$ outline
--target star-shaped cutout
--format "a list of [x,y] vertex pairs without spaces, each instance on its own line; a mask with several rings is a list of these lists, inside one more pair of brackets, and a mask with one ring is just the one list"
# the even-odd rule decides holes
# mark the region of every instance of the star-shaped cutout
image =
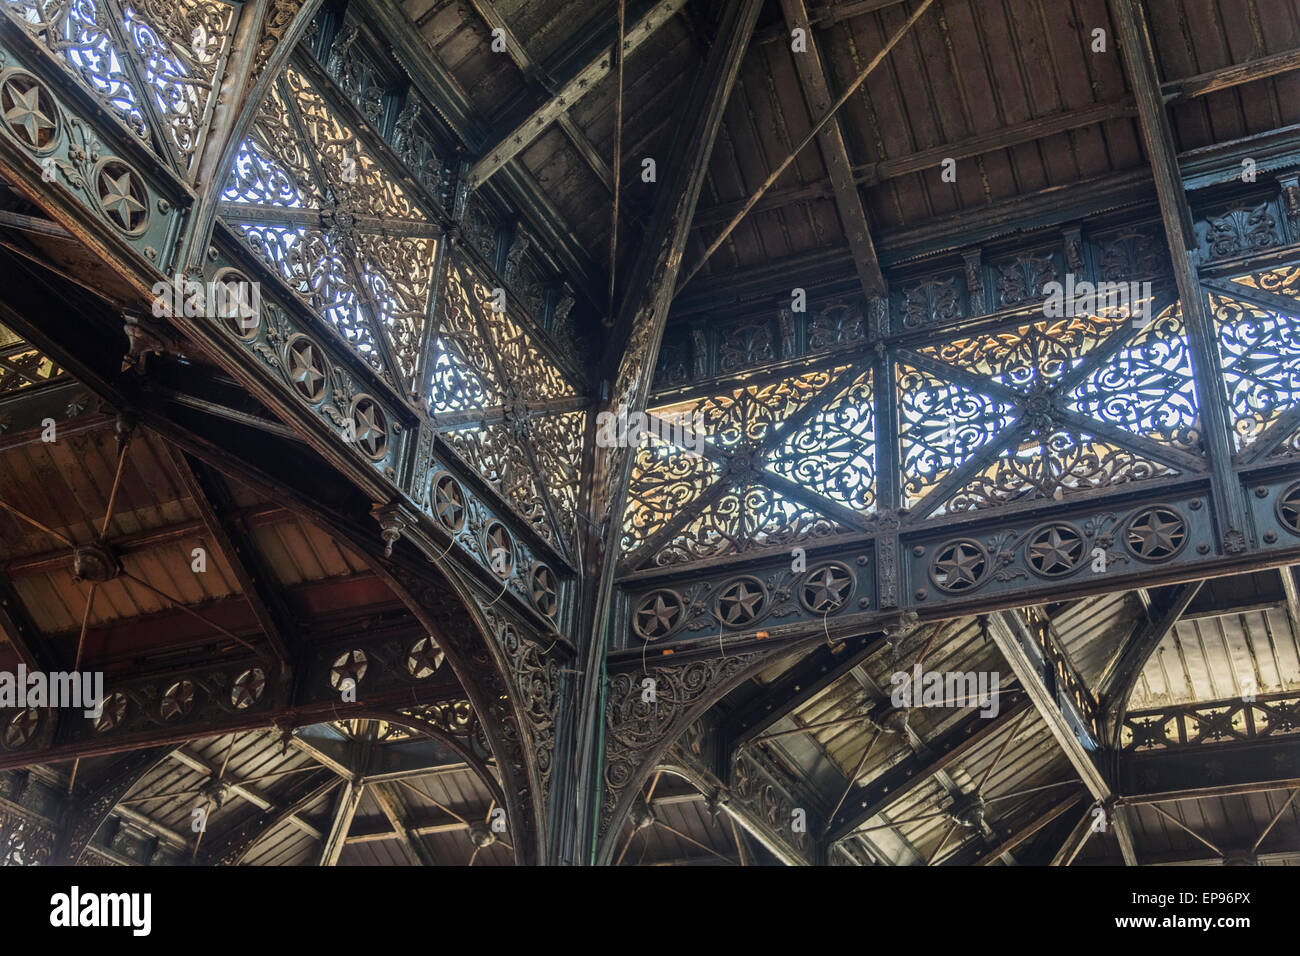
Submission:
[[4,743],[6,747],[13,748],[24,746],[34,736],[39,719],[39,712],[32,708],[26,708],[11,719],[4,732]]
[[543,567],[538,569],[533,578],[532,587],[532,595],[534,602],[541,611],[548,616],[552,613],[555,607],[556,589],[550,570]]
[[407,664],[408,670],[414,678],[421,679],[434,673],[443,663],[444,655],[441,649],[434,641],[427,637],[419,640],[411,649],[408,656]]
[[1045,535],[1041,535],[1030,547],[1031,557],[1037,560],[1040,570],[1048,573],[1058,570],[1064,570],[1074,566],[1082,542],[1076,538],[1064,538],[1058,528],[1052,528]]
[[648,607],[642,607],[638,612],[640,629],[647,635],[656,636],[666,633],[673,627],[681,610],[680,605],[665,602],[663,594],[657,594],[652,605]]
[[248,286],[243,283],[221,283],[221,301],[220,312],[222,317],[230,321],[232,325],[242,332],[247,332],[255,329],[259,323],[258,311],[249,300]]
[[976,584],[984,562],[984,556],[977,550],[969,548],[964,544],[959,543],[953,547],[949,555],[936,561],[936,568],[945,574],[945,587],[952,588]]
[[354,651],[339,658],[332,667],[333,685],[337,687],[341,686],[345,680],[351,679],[354,687],[360,683],[366,672],[368,665],[363,653],[359,651]]
[[194,697],[193,685],[188,681],[183,681],[172,686],[164,695],[160,705],[161,715],[165,720],[188,713]]
[[232,689],[231,700],[234,707],[241,710],[249,707],[260,698],[265,685],[265,678],[263,673],[259,668],[244,673],[237,678]]
[[827,567],[810,578],[806,585],[806,593],[807,602],[814,611],[820,612],[835,608],[843,602],[843,593],[849,582],[846,576],[839,575],[834,567]]
[[40,145],[40,134],[42,130],[54,128],[54,123],[40,107],[40,87],[33,86],[25,92],[21,92],[11,84],[8,88],[14,104],[5,115],[5,119],[13,128],[20,128],[25,131],[27,141],[34,146]]
[[125,716],[127,706],[127,702],[124,696],[118,693],[114,693],[105,700],[99,717],[94,719],[92,727],[97,732],[105,732],[117,726]]
[[100,179],[101,203],[105,211],[115,215],[126,229],[131,229],[134,215],[144,211],[145,206],[131,195],[131,174],[129,170],[116,179],[102,171]]
[[728,624],[740,623],[751,619],[756,615],[757,607],[763,596],[761,591],[751,591],[747,588],[746,582],[742,581],[734,585],[721,598],[719,603],[723,610],[723,616]]
[[1294,489],[1280,501],[1279,509],[1284,522],[1293,529],[1300,530],[1300,489]]

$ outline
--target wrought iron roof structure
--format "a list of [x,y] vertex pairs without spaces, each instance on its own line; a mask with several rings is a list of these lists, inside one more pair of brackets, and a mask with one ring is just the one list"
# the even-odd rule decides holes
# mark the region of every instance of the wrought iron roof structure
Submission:
[[1300,858],[1300,3],[1242,0],[1238,19],[1184,0],[532,0],[0,0],[0,565],[0,672],[102,672],[106,695],[97,711],[0,699],[0,855],[12,864],[804,865],[1290,863]]

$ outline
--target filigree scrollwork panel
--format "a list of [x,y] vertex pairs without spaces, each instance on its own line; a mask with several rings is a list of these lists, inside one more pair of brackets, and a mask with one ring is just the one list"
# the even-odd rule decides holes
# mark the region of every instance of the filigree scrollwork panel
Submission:
[[[722,693],[736,677],[754,666],[764,656],[758,652],[668,666],[654,664],[643,673],[621,673],[610,677],[604,718],[606,725],[606,758],[604,764],[604,786],[598,831],[600,837],[607,837],[620,809],[626,809],[629,795],[634,793],[661,751],[686,729],[695,707]],[[642,681],[647,678],[654,682],[654,695],[645,695]]]
[[743,445],[755,445],[763,441],[771,430],[800,411],[849,367],[839,367],[808,373],[763,386],[748,386],[709,397],[657,407],[651,411],[664,420],[684,422],[702,431],[706,441],[717,448],[728,449]]
[[1176,307],[1155,319],[1106,359],[1070,395],[1070,408],[1138,435],[1199,454],[1202,445],[1192,369],[1186,332]]
[[876,499],[876,478],[874,401],[871,372],[867,371],[846,390],[776,448],[768,457],[767,468],[809,490],[864,513],[874,510]]
[[968,462],[1014,422],[1014,408],[1011,404],[977,392],[961,384],[945,381],[927,371],[900,364],[897,371],[900,443],[902,455],[902,489],[906,503],[914,504],[922,500],[948,475]]
[[149,86],[161,120],[165,127],[168,146],[175,153],[178,167],[188,169],[204,135],[204,122],[221,77],[235,22],[235,7],[215,0],[123,0],[121,4],[125,30],[143,67],[145,81]]
[[[288,391],[330,423],[344,443],[390,479],[396,475],[395,465],[403,448],[401,423],[391,406],[362,386],[343,358],[344,346],[327,346],[321,329],[310,327],[314,324],[302,301],[290,309],[291,294],[272,291],[269,282],[263,282],[259,309],[250,314],[213,315],[209,319],[222,331],[257,356],[259,360],[281,377]],[[314,283],[319,302],[327,301],[326,295],[354,307],[355,300],[344,276],[306,276],[297,264],[302,259],[285,254],[276,265],[306,301]],[[248,283],[256,265],[251,259],[240,269],[223,254],[206,261],[204,278],[216,282]],[[274,230],[262,230],[269,241],[279,241]],[[357,331],[364,336],[365,325]]]
[[109,21],[118,15],[106,0],[10,0],[2,6],[6,12],[17,19],[70,69],[110,112],[144,142],[150,141],[150,129],[140,104],[135,80],[129,71],[127,55],[117,36],[120,28]]
[[1009,388],[1028,390],[1036,384],[1051,385],[1057,382],[1114,332],[1123,327],[1127,319],[1122,315],[1106,316],[1089,315],[1043,321],[979,335],[916,350],[918,354],[956,367]]
[[436,242],[430,239],[383,237],[360,233],[356,238],[356,249],[361,270],[378,313],[379,324],[387,335],[392,353],[397,361],[402,382],[409,391],[418,387],[415,379],[426,319]]
[[548,415],[541,415],[528,419],[528,433],[543,480],[561,526],[559,530],[571,547],[577,533],[577,515],[582,453],[586,413],[581,411]]
[[632,553],[700,496],[721,474],[721,466],[709,458],[655,438],[635,448],[628,490],[628,502],[624,517],[621,544],[623,553]]
[[1111,444],[1086,433],[1066,427],[1055,427],[1028,436],[1009,449],[948,499],[943,506],[944,513],[972,511],[1032,499],[1062,499],[1073,493],[1177,474],[1176,469],[1131,450]]
[[290,65],[283,75],[286,90],[300,117],[328,190],[336,202],[342,203],[359,214],[382,218],[424,221],[426,217],[405,191],[362,144],[355,131],[341,121],[330,108],[322,95],[305,75]]
[[239,224],[249,246],[271,265],[304,302],[331,324],[348,344],[379,373],[388,374],[354,279],[352,263],[346,250],[340,249],[329,234],[320,230],[298,227],[262,226]]
[[743,553],[770,547],[788,547],[843,533],[849,530],[832,518],[765,485],[756,483],[728,490],[687,523],[651,560],[654,565],[662,567],[708,558]]
[[517,435],[505,424],[488,424],[447,431],[442,438],[465,462],[491,484],[529,526],[545,540],[554,541],[541,489],[526,452]]
[[[1210,301],[1217,330],[1222,364],[1237,449],[1242,451],[1261,438],[1284,413],[1300,404],[1300,298],[1296,302],[1295,314],[1268,310],[1252,304],[1211,293]],[[1300,292],[1300,269],[1292,268],[1236,279],[1243,285],[1290,298]]]
[[240,146],[221,198],[227,201],[296,208],[322,209],[326,203],[307,145],[296,134],[288,106],[277,85],[268,87],[268,94],[259,107],[249,136]]

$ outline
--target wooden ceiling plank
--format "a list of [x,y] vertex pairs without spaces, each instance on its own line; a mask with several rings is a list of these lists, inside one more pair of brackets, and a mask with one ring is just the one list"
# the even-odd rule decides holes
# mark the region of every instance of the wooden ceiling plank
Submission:
[[[556,94],[545,102],[513,130],[484,152],[483,157],[471,167],[466,179],[469,189],[476,189],[538,137],[572,105],[588,94],[610,72],[612,47],[604,50],[562,86]],[[657,30],[670,20],[685,4],[687,0],[661,0],[628,29],[623,54],[630,54]]]
[[729,236],[768,189],[772,187],[782,174],[817,134],[835,118],[838,111],[853,95],[907,33],[911,27],[932,5],[933,0],[922,0],[921,4],[898,31],[896,31],[826,111],[805,137],[769,175],[760,186],[749,198],[741,209],[712,241],[679,285],[679,289],[685,286]]
[[1300,49],[1293,49],[1209,71],[1188,77],[1163,83],[1161,89],[1166,105],[1199,97],[1245,84],[1282,75],[1300,69]]

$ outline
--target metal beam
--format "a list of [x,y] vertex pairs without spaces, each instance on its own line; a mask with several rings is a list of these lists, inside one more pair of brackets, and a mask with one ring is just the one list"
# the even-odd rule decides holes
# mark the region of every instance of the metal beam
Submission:
[[[229,774],[223,781],[228,786],[231,793],[240,797],[263,811],[276,809],[276,803],[255,789],[240,782],[239,778]],[[181,746],[171,754],[172,759],[193,770],[211,777],[215,779],[219,775],[220,766],[209,763]],[[287,819],[299,830],[316,839],[322,839],[322,834],[318,829],[305,821],[295,816],[291,816]]]
[[262,629],[266,639],[281,666],[280,682],[282,691],[291,679],[291,648],[298,643],[295,625],[281,594],[270,584],[274,581],[259,554],[253,547],[246,530],[238,525],[234,517],[235,508],[230,492],[216,473],[177,450],[168,449],[171,460],[186,492],[190,497],[209,535],[232,572],[240,590]]
[[0,574],[0,634],[13,648],[18,657],[29,670],[47,672],[61,669],[55,666],[57,655],[53,646],[43,636],[34,622],[8,576]]
[[984,866],[992,864],[1005,854],[1014,850],[1060,816],[1068,811],[1084,799],[1084,793],[1080,791],[1058,802],[1023,824],[1018,826],[991,849],[980,857],[973,865]]
[[1013,609],[988,615],[988,634],[1014,673],[1068,759],[1095,799],[1105,801],[1112,797],[1112,788],[1093,759],[1100,745],[1082,725],[1084,715],[1066,712],[1074,710],[1068,698],[1055,687],[1051,666],[1039,650],[1021,613]]
[[224,865],[238,865],[264,837],[288,820],[296,820],[300,814],[343,782],[326,769],[311,775],[297,788],[304,791],[287,805],[269,807],[219,837],[214,848],[204,854],[202,858]]
[[[620,402],[633,409],[644,409],[693,214],[707,173],[709,158],[754,25],[762,8],[762,0],[729,0],[720,17],[718,36],[681,112],[682,122],[667,162],[659,169],[659,193],[649,227],[624,285],[626,290],[602,358],[601,377],[607,392],[603,405],[611,409]],[[604,716],[598,710],[609,616],[612,612],[615,560],[591,560],[587,569],[590,585],[584,590],[579,629],[586,636],[577,720],[573,726],[581,765],[595,769],[602,757],[596,750]],[[623,512],[632,459],[625,449],[596,447],[591,462],[592,474],[609,476],[610,480],[592,482],[583,503],[591,530],[590,555],[614,555],[618,552],[619,523],[609,518]],[[573,797],[584,829],[594,816],[586,802],[593,796],[579,788]],[[594,834],[584,832],[575,839],[595,841]]]
[[[866,213],[856,185],[851,163],[838,116],[824,126],[818,136],[819,149],[830,180],[838,211],[864,294],[869,299],[885,295],[885,283],[871,236]],[[803,0],[779,0],[788,29],[804,29],[807,44],[805,52],[791,52],[812,124],[819,121],[830,109],[834,101]]]
[[1215,328],[1197,272],[1198,246],[1169,121],[1161,94],[1153,46],[1139,0],[1107,0],[1123,54],[1125,72],[1137,104],[1142,139],[1152,171],[1188,337],[1199,406],[1205,426],[1207,450],[1211,466],[1214,511],[1225,548],[1231,551],[1239,537],[1243,548],[1250,523],[1240,485],[1232,471],[1233,450]]
[[376,784],[371,787],[372,795],[392,827],[394,835],[411,865],[420,866],[433,866],[437,864],[427,847],[409,828],[409,823],[405,809],[394,792],[391,785]]
[[320,862],[320,866],[336,866],[343,849],[358,806],[365,792],[366,784],[346,781],[337,799],[330,831],[322,847]]
[[[881,634],[874,633],[853,637],[832,647],[820,646],[779,678],[763,688],[761,693],[728,717],[722,727],[726,746],[734,750],[746,745],[828,688],[866,660],[882,646]],[[867,718],[864,714],[860,719],[865,722]]]
[[1148,617],[1137,626],[1117,657],[1110,662],[1100,678],[1097,695],[1112,727],[1111,743],[1118,739],[1119,727],[1124,707],[1141,674],[1146,662],[1165,637],[1172,631],[1200,590],[1202,583],[1198,581],[1178,586],[1162,611]]
[[1095,817],[1093,811],[1098,805],[1094,802],[1084,807],[1076,823],[1060,847],[1053,856],[1049,865],[1054,866],[1069,866],[1078,855],[1093,832]]
[[[560,90],[537,109],[513,130],[486,151],[481,159],[471,167],[466,179],[469,189],[476,189],[536,139],[556,120],[595,88],[598,83],[610,72],[613,46],[604,50],[561,86]],[[676,14],[685,4],[687,0],[660,0],[627,31],[623,54],[630,54]]]
[[684,277],[679,286],[686,286],[753,207],[774,184],[808,144],[833,120],[838,111],[852,96],[872,72],[885,58],[922,15],[930,8],[933,0],[921,0],[920,4],[900,29],[894,33],[834,102],[830,104],[809,132],[769,174],[760,186],[746,201],[742,208],[712,240]]
[[1141,752],[1121,751],[1118,761],[1118,783],[1121,801],[1126,804],[1156,803],[1191,798],[1200,798],[1252,793],[1300,785],[1300,740],[1294,734],[1245,742],[1217,744],[1195,744]]
[[1011,706],[1003,708],[996,718],[987,719],[974,712],[940,735],[924,744],[924,752],[913,753],[877,776],[861,789],[831,821],[828,840],[832,844],[849,836],[872,818],[924,784],[933,776],[988,739],[1013,727],[1031,706],[1028,697],[1022,697]]
[[[507,52],[526,78],[549,92],[555,85],[554,81],[540,64],[533,59],[524,45],[516,36],[491,0],[469,0],[490,31],[500,30],[505,42]],[[610,167],[587,136],[565,111],[558,116],[556,123],[597,177],[612,191],[614,185],[614,178]]]

